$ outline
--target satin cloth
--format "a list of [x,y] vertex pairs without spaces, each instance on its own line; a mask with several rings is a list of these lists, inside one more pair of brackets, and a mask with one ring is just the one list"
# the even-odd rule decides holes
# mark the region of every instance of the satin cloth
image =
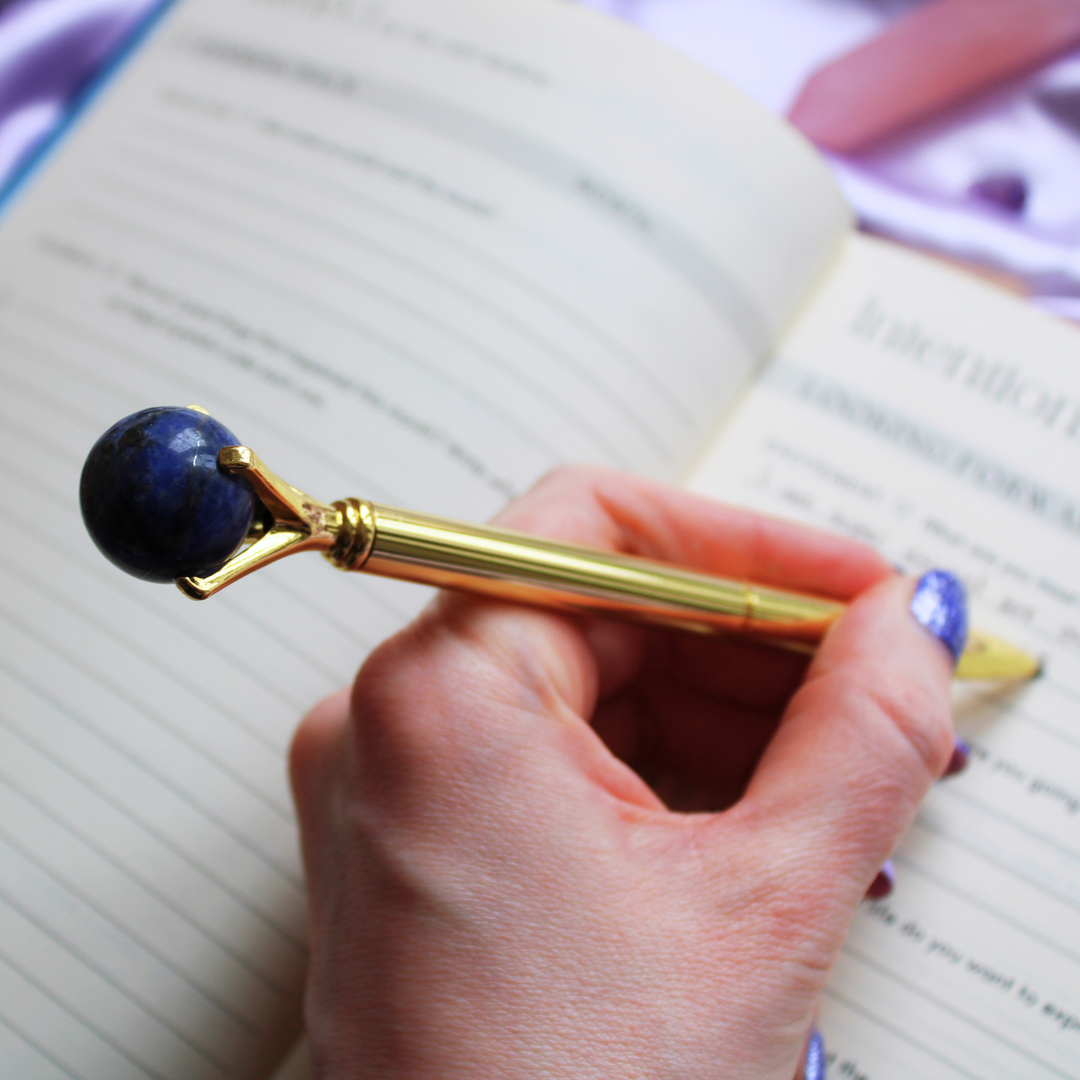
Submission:
[[[877,154],[856,158],[829,158],[836,176],[864,225],[897,239],[996,267],[1023,278],[1040,304],[1080,319],[1080,55],[1079,51],[952,114]],[[776,113],[785,113],[806,77],[819,65],[866,40],[919,0],[639,0],[579,0],[630,22],[707,66]],[[87,82],[153,8],[158,0],[13,0],[0,9],[0,185],[53,128]]]
[[[1035,303],[1080,320],[1080,54],[1079,50],[944,117],[873,155],[828,158],[847,198],[867,227],[901,241],[997,268],[1024,279]],[[675,0],[579,0],[631,22],[707,66],[779,115],[788,111],[806,78],[817,68],[879,33],[891,20],[917,6],[918,0]]]
[[156,4],[156,0],[14,0],[0,8],[0,186],[4,186],[27,156],[59,124],[72,101]]

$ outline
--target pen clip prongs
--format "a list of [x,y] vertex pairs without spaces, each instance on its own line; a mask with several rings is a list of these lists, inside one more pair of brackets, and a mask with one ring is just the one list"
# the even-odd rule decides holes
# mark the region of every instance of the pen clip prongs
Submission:
[[[220,569],[205,577],[181,577],[175,581],[180,590],[193,599],[205,599],[240,578],[287,555],[302,551],[319,550],[329,554],[340,545],[340,536],[347,515],[342,504],[331,505],[315,499],[287,483],[267,468],[255,452],[244,445],[223,447],[217,456],[221,467],[246,479],[262,505],[263,513],[257,516],[248,537],[251,542],[230,558]],[[350,539],[353,531],[347,527]]]

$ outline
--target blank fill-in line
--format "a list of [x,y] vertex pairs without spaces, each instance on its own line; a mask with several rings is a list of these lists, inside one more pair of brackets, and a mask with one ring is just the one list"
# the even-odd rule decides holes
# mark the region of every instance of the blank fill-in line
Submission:
[[918,825],[929,832],[944,839],[988,864],[1008,874],[1015,879],[1042,893],[1048,897],[1076,911],[1080,911],[1080,902],[1071,897],[1052,888],[1042,881],[1018,870],[1014,867],[994,857],[983,849],[940,825],[932,819],[924,807],[917,819]]
[[914,1038],[910,1032],[884,1019],[880,1016],[868,1010],[864,1004],[856,1002],[830,984],[823,989],[823,995],[836,1001],[853,1012],[954,1071],[958,1075],[970,1080],[986,1080],[986,1078],[969,1071],[943,1055],[936,1049]]
[[[131,990],[110,972],[104,969],[73,942],[28,909],[0,885],[0,900],[23,919],[30,923],[76,961],[114,989],[140,1010],[196,1053],[227,1074],[231,1074],[232,1068],[209,1049],[182,1029],[138,994]],[[184,982],[191,986],[190,980],[185,978]],[[252,1035],[258,1031],[249,1030]]]
[[1004,1037],[998,1030],[966,1014],[944,999],[928,992],[925,987],[903,976],[847,942],[842,948],[843,952],[917,996],[933,1004],[978,1031],[984,1036],[997,1042],[1063,1080],[1080,1080],[1080,1075],[1066,1073],[1050,1063],[1045,1061],[1025,1048]]
[[[196,918],[155,883],[136,873],[94,837],[80,829],[39,799],[12,776],[0,769],[0,782],[40,813],[172,913],[229,957],[279,998],[287,998],[290,989],[276,980]],[[143,949],[174,970],[198,992],[251,1033],[257,1034],[257,1029],[213,990],[195,981],[157,948],[156,944],[147,940],[81,889],[78,884],[60,873],[17,837],[6,831],[0,822],[0,835],[12,848],[101,917],[135,940]],[[41,746],[29,739],[4,715],[0,713],[0,725],[39,753]],[[226,893],[245,911],[266,925],[259,912]],[[300,946],[287,938],[281,939],[294,948],[298,960],[305,955]],[[271,924],[269,930],[279,933]]]
[[[71,1005],[65,1001],[51,988],[14,960],[0,946],[0,963],[6,964],[9,968],[37,990],[55,1005],[105,1044],[152,1080],[170,1080],[170,1078],[159,1072],[131,1053],[129,1049]],[[226,1075],[233,1075],[230,1070]]]
[[[196,222],[205,228],[274,252],[293,264],[307,265],[327,278],[336,279],[354,292],[374,297],[404,313],[414,323],[426,326],[472,355],[533,396],[544,400],[554,413],[561,414],[574,430],[587,438],[615,462],[625,467],[629,464],[625,456],[596,425],[541,382],[528,376],[497,353],[465,333],[358,274],[314,253],[267,236],[261,232],[238,225],[234,219],[211,213],[123,178],[111,178],[111,187],[128,190],[120,196],[126,200],[138,198],[145,204],[167,207],[174,217]],[[109,210],[89,202],[73,204],[107,215]],[[377,335],[369,329],[369,336],[373,338]]]
[[505,262],[420,218],[412,216],[354,188],[317,174],[284,166],[279,159],[251,152],[175,123],[153,119],[145,120],[141,128],[160,140],[163,136],[171,150],[180,142],[187,142],[209,151],[217,159],[230,158],[254,169],[256,173],[276,174],[296,183],[305,191],[317,190],[344,203],[362,207],[378,216],[394,220],[435,240],[440,244],[515,285],[522,293],[534,299],[598,344],[633,372],[636,377],[648,383],[655,394],[666,401],[669,408],[684,425],[696,427],[693,415],[646,363],[589,318],[588,313],[574,307],[510,263]]
[[[78,724],[154,780],[248,851],[268,868],[298,889],[302,889],[302,878],[275,854],[258,847],[249,836],[238,830],[212,806],[133,751],[88,717],[71,709],[43,688],[19,673],[13,677],[66,715],[77,720]],[[35,641],[46,653],[67,664],[117,699],[129,705],[138,716],[172,737],[222,776],[233,777],[217,763],[204,747],[158,711],[92,665],[84,662],[14,613],[0,601],[0,617],[18,630],[24,638]],[[279,812],[280,820],[292,825],[291,815]],[[10,673],[13,669],[0,656],[0,665]],[[237,786],[251,794],[246,783]],[[0,557],[0,566],[6,562]]]
[[[673,458],[671,448],[644,416],[617,393],[617,386],[604,382],[591,370],[589,365],[547,338],[532,326],[503,308],[488,301],[484,297],[366,235],[357,229],[318,215],[301,211],[295,206],[268,196],[257,188],[228,183],[220,178],[133,147],[121,146],[119,150],[129,156],[139,157],[154,164],[153,172],[175,179],[184,173],[205,189],[223,193],[244,204],[260,203],[280,215],[287,215],[291,223],[305,222],[312,232],[333,238],[358,252],[370,251],[405,268],[409,272],[456,296],[466,304],[474,306],[550,357],[612,406],[651,443],[654,449],[669,461]],[[103,173],[106,180],[115,178],[115,174]]]
[[1058,956],[1076,965],[1080,965],[1080,956],[1068,949],[1059,941],[1044,935],[1029,925],[1021,922],[985,901],[981,897],[960,888],[950,881],[930,871],[917,860],[899,853],[892,856],[896,861],[917,875],[990,915],[1000,922],[1028,938],[1050,949]]
[[[262,919],[299,948],[304,948],[300,939],[266,913],[261,911],[207,866],[156,827],[120,802],[85,775],[76,774],[67,763],[57,760],[56,764],[73,776],[77,775],[82,784],[91,790],[148,834],[156,839],[176,855],[255,913],[259,913]],[[0,669],[44,702],[85,729],[99,735],[88,721],[66,703],[59,701],[41,687],[13,667],[0,654]],[[300,879],[291,878],[279,872],[281,882],[299,891],[301,887]],[[126,753],[123,747],[113,747],[107,739],[103,741],[145,772],[145,767]],[[268,869],[277,870],[274,866],[253,853]],[[216,824],[214,818],[203,813],[209,823]],[[39,751],[51,757],[46,748],[38,746]],[[196,804],[184,799],[190,805],[199,812]],[[146,772],[152,779],[159,780],[152,772]],[[163,782],[162,786],[172,791],[172,787]]]

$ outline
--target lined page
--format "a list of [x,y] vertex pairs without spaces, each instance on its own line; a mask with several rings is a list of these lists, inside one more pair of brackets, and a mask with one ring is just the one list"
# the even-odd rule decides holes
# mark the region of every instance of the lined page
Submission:
[[700,490],[851,535],[874,545],[912,574],[938,566],[957,571],[970,591],[972,623],[1045,658],[1045,673],[1030,685],[957,684],[956,725],[974,751],[966,773],[936,785],[896,854],[897,888],[888,899],[862,905],[825,998],[820,1024],[832,1057],[830,1076],[876,1080],[1078,1080],[1080,1072],[1080,471],[1080,335],[1009,296],[921,257],[858,237],[693,481]]
[[89,544],[75,506],[78,475],[89,446],[116,419],[147,405],[199,403],[290,481],[327,500],[351,495],[481,520],[562,460],[591,460],[669,477],[681,474],[765,345],[837,245],[848,217],[823,169],[795,136],[634,32],[551,0],[315,4],[285,0],[189,0],[176,6],[135,61],[7,211],[0,235],[0,974],[0,1072],[26,1080],[210,1080],[266,1077],[296,1034],[304,955],[302,886],[283,759],[292,728],[308,706],[347,681],[365,652],[415,612],[427,594],[416,588],[336,574],[313,555],[278,564],[203,604],[120,575]]

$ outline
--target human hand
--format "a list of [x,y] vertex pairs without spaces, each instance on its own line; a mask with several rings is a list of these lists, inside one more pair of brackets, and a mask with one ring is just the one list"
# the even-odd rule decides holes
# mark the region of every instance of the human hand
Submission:
[[909,613],[913,585],[857,544],[709,503],[646,481],[597,470],[562,470],[501,516],[503,526],[648,556],[712,572],[854,600],[813,659],[749,644],[594,622],[459,595],[441,595],[423,617],[369,657],[351,690],[317,706],[297,732],[291,761],[310,895],[312,953],[306,1019],[319,1075],[327,1079],[653,1078],[791,1080],[798,1067],[820,994],[861,896],[953,752],[948,696],[952,657]]

